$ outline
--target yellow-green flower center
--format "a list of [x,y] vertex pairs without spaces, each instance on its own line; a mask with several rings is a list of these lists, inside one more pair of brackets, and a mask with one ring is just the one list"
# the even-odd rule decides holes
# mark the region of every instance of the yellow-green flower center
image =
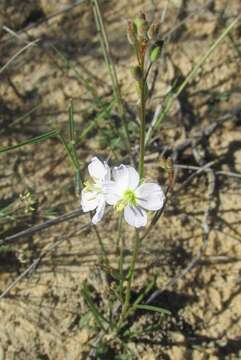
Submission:
[[84,188],[83,190],[87,192],[101,192],[101,188],[97,185],[88,181],[87,180],[84,184]]
[[123,210],[126,206],[135,206],[137,202],[137,199],[134,191],[129,189],[125,191],[121,200],[119,200],[115,206],[116,210],[119,212]]
[[137,201],[135,193],[133,190],[128,190],[124,193],[123,197],[124,201],[125,201],[130,205],[136,205],[136,199]]

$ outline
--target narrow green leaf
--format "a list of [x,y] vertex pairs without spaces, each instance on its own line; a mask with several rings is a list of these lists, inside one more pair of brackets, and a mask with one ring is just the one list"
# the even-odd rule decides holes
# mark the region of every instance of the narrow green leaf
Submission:
[[[28,118],[35,110],[39,108],[41,104],[39,104],[37,105],[27,112],[11,122],[12,123],[8,125],[8,128],[14,128],[12,127],[18,124]],[[4,133],[5,129],[3,127],[0,131],[0,134]]]
[[66,141],[63,136],[59,134],[59,136],[58,134],[60,140],[64,146],[66,151],[73,166],[76,170],[79,170],[79,167],[77,162],[76,161],[76,160],[73,155],[69,145]]
[[139,305],[135,305],[136,310],[137,309],[140,309],[149,311],[156,312],[163,314],[171,314],[171,312],[169,310],[154,306],[142,304],[137,304]]
[[76,130],[74,118],[74,109],[73,102],[71,99],[69,107],[69,131],[70,141],[68,144],[64,142],[64,144],[73,164],[75,168],[75,190],[77,197],[80,193],[81,187],[82,187],[82,183],[80,173],[80,165],[78,155],[76,151],[76,141],[77,137],[76,134]]
[[70,140],[71,142],[75,142],[76,136],[75,130],[74,117],[74,112],[73,103],[72,99],[71,99],[69,107],[69,128]]
[[26,145],[33,144],[41,143],[41,142],[45,141],[50,138],[55,137],[58,135],[58,131],[57,130],[53,130],[39,136],[29,139],[21,143],[14,145],[8,147],[0,148],[0,153],[2,153],[19,148]]
[[93,302],[93,301],[90,294],[88,289],[87,286],[84,285],[83,290],[82,288],[82,293],[85,300],[89,307],[89,308],[96,320],[96,321],[100,327],[104,330],[105,330],[105,328],[103,322],[108,324],[108,322],[99,311]]
[[156,276],[154,276],[154,277],[150,283],[146,288],[138,297],[135,301],[133,305],[133,307],[136,307],[143,299],[148,292],[149,294],[149,291],[153,288],[156,283]]
[[200,58],[191,70],[183,82],[177,90],[173,95],[172,97],[169,97],[164,109],[150,126],[147,132],[146,139],[146,145],[150,142],[152,135],[153,131],[157,129],[167,113],[168,113],[176,97],[180,95],[180,94],[184,89],[196,75],[198,71],[214,51],[230,32],[237,24],[241,18],[240,14],[221,34],[216,41],[215,41],[204,55],[200,57]]

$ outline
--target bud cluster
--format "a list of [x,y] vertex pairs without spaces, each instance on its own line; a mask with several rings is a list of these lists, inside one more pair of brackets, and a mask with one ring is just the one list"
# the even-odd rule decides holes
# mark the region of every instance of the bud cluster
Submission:
[[[144,13],[142,13],[132,21],[128,21],[127,33],[127,37],[130,44],[134,47],[140,67],[143,69],[145,59],[145,55],[148,49],[148,53],[149,61],[152,63],[158,60],[161,54],[163,46],[163,41],[159,41],[160,23],[156,21],[152,23],[148,22]],[[132,70],[133,75],[135,80],[139,81],[139,76],[135,74],[140,70]]]

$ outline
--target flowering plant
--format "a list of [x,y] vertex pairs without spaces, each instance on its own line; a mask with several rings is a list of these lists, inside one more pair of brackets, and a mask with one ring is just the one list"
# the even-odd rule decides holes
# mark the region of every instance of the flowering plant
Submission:
[[163,207],[165,196],[160,186],[155,183],[140,181],[140,177],[137,171],[132,166],[121,165],[112,169],[112,174],[113,180],[111,180],[111,170],[106,162],[102,163],[97,157],[94,157],[88,167],[89,173],[94,180],[93,184],[88,182],[82,192],[81,200],[81,204],[84,212],[92,211],[96,209],[96,213],[92,219],[92,224],[96,224],[103,218],[106,203],[113,206],[118,213],[124,211],[124,218],[128,224],[137,228],[144,227],[147,223],[147,217],[146,210],[153,211],[159,210]]
[[[87,168],[91,180],[86,181],[81,193],[81,206],[84,212],[91,212],[91,221],[101,248],[100,266],[106,275],[111,275],[111,286],[109,283],[108,320],[101,312],[92,300],[91,291],[85,283],[82,291],[85,301],[93,315],[101,331],[108,336],[108,342],[113,334],[115,338],[121,334],[128,321],[130,315],[138,309],[142,309],[162,313],[168,311],[142,302],[145,296],[155,285],[155,280],[150,282],[145,290],[132,303],[132,284],[139,252],[142,242],[163,211],[167,196],[157,182],[145,181],[144,170],[144,157],[147,138],[146,133],[146,103],[148,96],[147,79],[152,66],[158,59],[161,54],[163,43],[158,40],[159,34],[159,23],[149,24],[144,14],[142,14],[134,20],[128,23],[128,29],[127,33],[128,39],[134,50],[138,64],[131,67],[131,72],[135,82],[138,99],[137,103],[139,116],[139,154],[138,171],[131,165],[120,164],[119,166],[110,167],[106,161],[102,161],[94,156]],[[101,237],[96,225],[103,219],[106,207],[111,206],[118,218],[117,241],[116,240],[118,257],[117,270],[111,266]],[[123,228],[123,219],[131,226],[135,228],[135,232],[131,262],[126,267],[125,260]],[[133,155],[130,135],[123,116],[123,129],[125,133],[126,148],[131,164],[136,162]],[[156,212],[146,231],[141,231],[148,223],[148,212]],[[119,110],[123,114],[124,110],[119,97]],[[116,97],[120,95],[117,86]],[[167,188],[171,189],[170,182]]]

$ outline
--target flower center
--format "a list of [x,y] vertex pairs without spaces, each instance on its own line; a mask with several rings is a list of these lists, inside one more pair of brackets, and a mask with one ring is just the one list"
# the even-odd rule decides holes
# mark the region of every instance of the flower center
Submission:
[[123,197],[115,206],[116,210],[120,212],[121,211],[127,206],[135,206],[137,202],[137,199],[134,191],[129,189],[124,192]]
[[133,190],[129,190],[125,191],[125,192],[123,196],[123,199],[127,204],[132,206],[135,205],[136,205],[136,196]]
[[84,184],[84,188],[83,190],[87,192],[97,192],[97,193],[101,192],[101,188],[97,186],[99,185],[92,183],[88,181],[87,180]]

